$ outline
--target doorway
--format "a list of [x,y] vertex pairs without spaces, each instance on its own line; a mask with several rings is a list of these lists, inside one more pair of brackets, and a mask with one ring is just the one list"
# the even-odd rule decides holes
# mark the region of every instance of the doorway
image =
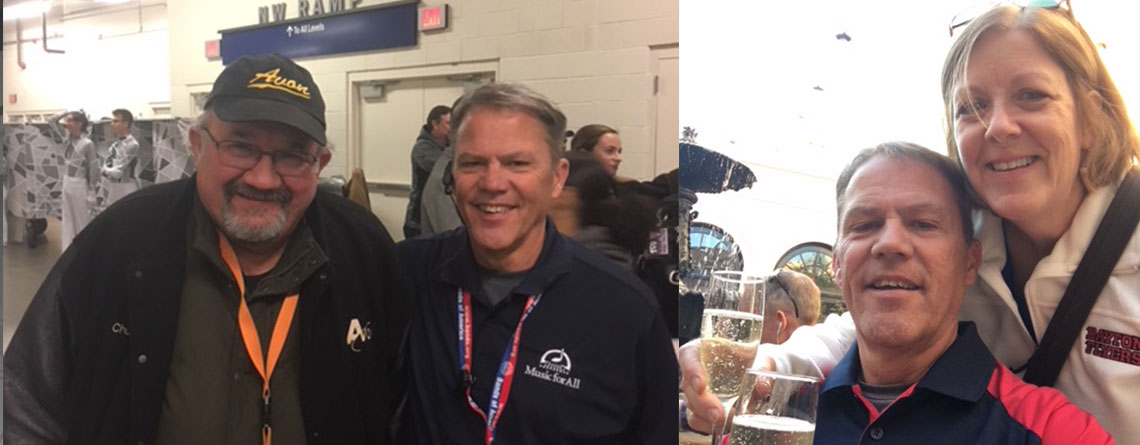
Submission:
[[449,106],[464,93],[492,80],[497,67],[486,64],[473,64],[473,66],[448,66],[446,72],[433,71],[428,68],[396,70],[386,72],[354,73],[350,75],[354,100],[350,105],[350,132],[353,142],[349,149],[350,169],[361,167],[368,182],[372,209],[395,241],[403,240],[403,226],[411,185],[411,150],[432,107],[439,105]]
[[651,49],[652,67],[655,76],[654,101],[653,105],[655,120],[655,153],[654,170],[655,174],[663,174],[679,167],[679,162],[679,69],[679,49],[676,44],[663,47],[655,47]]

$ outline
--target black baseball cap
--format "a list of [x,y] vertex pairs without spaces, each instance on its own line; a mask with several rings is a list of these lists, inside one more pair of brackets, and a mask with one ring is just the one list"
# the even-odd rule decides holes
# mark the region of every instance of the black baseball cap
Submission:
[[228,122],[267,121],[277,122],[295,127],[310,136],[321,146],[326,145],[325,105],[318,87],[307,70],[286,57],[276,54],[269,55],[243,56],[225,68],[216,80],[205,105],[205,109],[212,109],[219,118]]

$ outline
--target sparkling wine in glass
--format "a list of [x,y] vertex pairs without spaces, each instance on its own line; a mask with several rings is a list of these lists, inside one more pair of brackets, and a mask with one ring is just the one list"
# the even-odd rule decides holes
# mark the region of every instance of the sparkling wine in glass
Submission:
[[739,400],[732,423],[729,445],[811,445],[813,441],[820,380],[816,377],[782,374],[760,370],[750,369],[746,373],[740,387]]
[[[755,351],[760,341],[762,330],[764,303],[764,278],[735,271],[718,271],[713,273],[709,292],[706,296],[701,327],[701,360],[708,377],[708,390],[724,404],[726,414],[737,398],[742,378],[755,357]],[[712,444],[719,445],[726,424],[713,425]]]

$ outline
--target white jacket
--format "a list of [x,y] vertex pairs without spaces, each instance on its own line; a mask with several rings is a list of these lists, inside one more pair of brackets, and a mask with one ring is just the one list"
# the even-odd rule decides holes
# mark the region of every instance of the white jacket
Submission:
[[[1092,414],[1119,444],[1140,444],[1140,341],[1140,238],[1133,233],[1125,249],[1075,342],[1054,386],[1078,406]],[[1001,219],[986,210],[975,215],[976,234],[984,249],[976,283],[965,291],[960,319],[975,322],[982,338],[997,359],[1007,366],[1018,368],[1026,364],[1037,345],[1020,320],[1016,304],[1002,277],[1006,256]],[[1116,193],[1117,187],[1098,189],[1086,196],[1066,233],[1058,240],[1052,252],[1038,263],[1025,287],[1025,295],[1037,340],[1042,337],[1064,292],[1104,214]],[[829,317],[824,323],[799,329],[782,346],[762,345],[760,352],[772,358],[781,372],[823,376],[831,371],[855,339],[854,324],[849,313]]]

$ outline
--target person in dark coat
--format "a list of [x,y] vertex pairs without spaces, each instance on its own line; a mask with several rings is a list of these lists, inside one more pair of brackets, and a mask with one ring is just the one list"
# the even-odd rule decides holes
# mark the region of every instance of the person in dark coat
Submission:
[[25,314],[4,356],[4,442],[11,444],[343,444],[408,443],[399,436],[407,385],[403,357],[410,314],[408,294],[392,240],[375,216],[345,198],[317,189],[318,172],[329,163],[322,95],[308,71],[280,55],[244,57],[228,66],[217,79],[198,123],[188,132],[197,173],[191,178],[150,187],[117,201],[81,232],[52,269]]

